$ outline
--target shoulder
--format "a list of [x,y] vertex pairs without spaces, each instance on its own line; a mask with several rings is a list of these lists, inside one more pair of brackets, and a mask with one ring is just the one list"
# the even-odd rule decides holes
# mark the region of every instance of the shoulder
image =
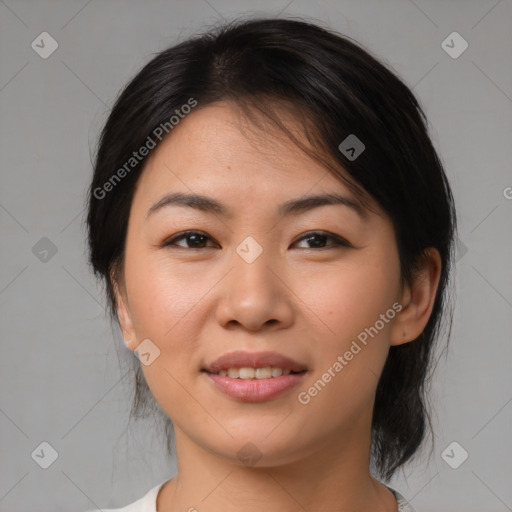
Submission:
[[165,482],[162,482],[149,490],[145,495],[138,499],[136,501],[121,508],[111,509],[90,509],[85,512],[156,512],[156,503],[158,492]]

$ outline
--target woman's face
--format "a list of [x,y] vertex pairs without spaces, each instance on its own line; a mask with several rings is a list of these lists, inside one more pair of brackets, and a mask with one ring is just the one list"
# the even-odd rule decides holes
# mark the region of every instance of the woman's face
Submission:
[[[123,294],[118,299],[123,334],[132,350],[144,341],[141,358],[144,375],[155,398],[174,423],[175,432],[211,454],[242,462],[242,455],[261,459],[258,464],[274,465],[292,462],[327,446],[348,449],[348,443],[367,443],[375,389],[391,343],[398,339],[396,303],[401,301],[399,260],[392,223],[386,215],[360,211],[349,205],[357,200],[344,184],[277,131],[252,129],[230,104],[220,103],[194,111],[177,125],[151,156],[138,183],[131,208],[126,245]],[[219,357],[237,350],[249,353],[273,352],[293,360],[305,371],[299,375],[264,378],[260,382],[212,376],[204,371]],[[347,198],[346,204],[307,203],[286,209],[283,205],[328,193]],[[189,206],[161,199],[174,194],[205,196],[219,208],[197,201]],[[272,360],[253,359],[253,366],[272,366]],[[170,240],[188,230],[200,233]],[[230,361],[232,367],[249,365]],[[231,394],[216,384],[221,381]]]

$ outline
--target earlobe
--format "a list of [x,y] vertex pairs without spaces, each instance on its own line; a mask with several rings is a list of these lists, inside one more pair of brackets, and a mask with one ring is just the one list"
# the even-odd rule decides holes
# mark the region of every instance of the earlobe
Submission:
[[133,341],[132,340],[128,340],[124,339],[124,344],[125,342],[126,347],[133,351],[135,349],[134,345],[135,345]]
[[441,270],[441,259],[438,250],[430,247],[426,252],[423,265],[419,272],[417,272],[413,279],[412,285],[407,288],[402,295],[401,303],[403,307],[399,313],[392,328],[390,342],[391,345],[399,345],[413,340],[420,336],[428,322],[433,308],[439,282]]

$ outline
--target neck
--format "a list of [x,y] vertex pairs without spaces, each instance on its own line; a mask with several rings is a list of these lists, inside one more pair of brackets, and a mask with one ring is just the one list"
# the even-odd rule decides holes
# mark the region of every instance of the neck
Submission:
[[[174,425],[178,464],[178,475],[166,483],[158,496],[157,512],[194,511],[211,511],[236,512],[243,508],[244,512],[294,512],[298,510],[314,510],[318,512],[349,510],[357,510],[361,512],[397,512],[397,504],[395,498],[387,488],[372,477],[369,471],[369,457],[370,437],[367,431],[364,436],[354,427],[350,433],[332,433],[315,446],[309,448],[309,455],[303,456],[305,450],[292,461],[276,461],[271,465],[245,466],[206,450],[195,443],[180,429]],[[362,424],[369,424],[366,418]]]

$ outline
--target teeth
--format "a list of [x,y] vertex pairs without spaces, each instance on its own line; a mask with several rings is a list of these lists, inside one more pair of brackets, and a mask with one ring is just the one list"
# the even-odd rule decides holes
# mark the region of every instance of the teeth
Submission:
[[239,369],[234,368],[230,368],[227,373],[230,378],[238,378],[240,377],[239,373]]
[[284,369],[279,367],[265,367],[259,368],[244,367],[240,368],[230,368],[226,370],[221,370],[216,374],[222,376],[227,376],[231,378],[250,379],[266,379],[274,377],[278,377],[284,375],[288,375],[292,372],[288,369]]
[[255,377],[255,373],[256,373],[254,368],[247,367],[245,368],[240,368],[239,371],[239,377],[242,379],[251,379]]
[[[272,368],[270,367],[264,367],[262,368],[257,368],[254,372],[256,378],[259,379],[263,379],[263,378],[267,379],[272,377]],[[243,378],[242,375],[241,373],[241,378]]]
[[273,369],[272,367],[271,373],[272,377],[278,377],[282,375],[283,371],[282,369],[278,367],[274,367]]

